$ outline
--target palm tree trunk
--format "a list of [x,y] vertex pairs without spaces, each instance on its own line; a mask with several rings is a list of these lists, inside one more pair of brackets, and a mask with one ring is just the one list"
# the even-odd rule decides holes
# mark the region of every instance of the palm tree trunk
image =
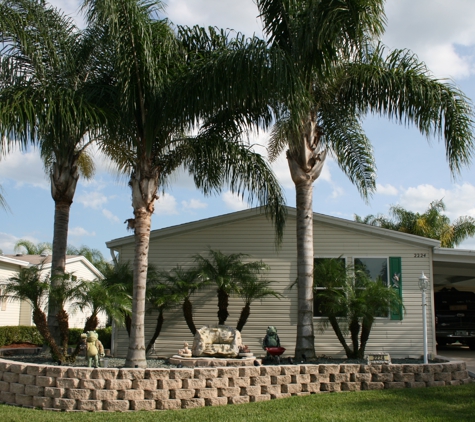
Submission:
[[247,302],[243,308],[242,308],[241,312],[240,317],[237,324],[236,329],[241,332],[247,321],[250,315],[250,304],[248,303]]
[[130,185],[132,189],[132,204],[134,209],[135,225],[135,255],[133,269],[133,301],[132,306],[131,329],[129,339],[129,343],[125,366],[132,368],[136,367],[143,368],[147,367],[145,340],[146,287],[148,264],[149,245],[151,224],[151,216],[154,210],[154,202],[157,198],[156,194],[158,190],[158,174],[150,170],[152,167],[150,162],[143,158],[140,164],[140,168],[135,171],[131,176]]
[[184,317],[188,327],[193,335],[195,335],[197,330],[193,320],[192,305],[191,301],[187,298],[183,301],[183,306],[182,306]]
[[33,312],[33,321],[38,329],[38,330],[44,339],[51,349],[53,359],[63,361],[64,357],[56,343],[51,335],[48,328],[47,319],[45,313],[40,309],[36,308]]
[[63,351],[64,356],[65,355],[67,354],[69,338],[69,323],[68,321],[69,317],[67,313],[64,309],[61,309],[58,313],[56,317],[57,319],[60,332],[61,343],[61,347]]
[[353,354],[351,349],[348,346],[341,330],[336,317],[329,317],[329,321],[340,343],[343,347],[348,358],[353,358]]
[[148,344],[146,348],[146,353],[148,353],[153,346],[156,340],[159,336],[163,325],[164,319],[163,315],[163,311],[162,307],[159,311],[159,315],[158,316],[154,333]]
[[353,352],[356,355],[358,353],[359,347],[359,338],[360,325],[357,318],[353,318],[351,321],[349,325],[349,329],[351,337],[352,342]]
[[220,325],[224,325],[226,320],[229,315],[228,310],[229,300],[229,296],[224,290],[224,289],[219,288],[217,293],[218,295],[218,310],[217,314],[218,318],[218,324]]
[[372,325],[374,320],[372,319],[364,318],[363,321],[362,325],[360,343],[360,347],[358,351],[358,358],[364,358],[365,350],[366,345],[369,339],[370,331],[371,333]]
[[99,323],[99,321],[96,313],[94,313],[86,320],[83,332],[86,333],[89,331],[95,331]]
[[[58,280],[65,275],[66,256],[70,210],[76,188],[79,175],[77,167],[77,158],[75,157],[71,160],[65,159],[63,163],[58,160],[53,166],[50,177],[51,185],[51,193],[55,206],[53,244],[51,268],[51,291],[57,287]],[[50,333],[57,344],[60,344],[61,338],[60,330],[57,316],[60,310],[60,306],[56,302],[50,295],[48,307],[48,325]]]

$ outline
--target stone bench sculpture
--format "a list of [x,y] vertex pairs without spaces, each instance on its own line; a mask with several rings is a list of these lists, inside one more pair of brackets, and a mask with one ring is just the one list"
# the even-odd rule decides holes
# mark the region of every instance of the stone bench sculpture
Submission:
[[239,353],[239,348],[242,344],[241,333],[237,330],[228,326],[222,325],[206,325],[196,331],[193,343],[192,351],[192,355],[196,357],[204,356],[205,357],[223,357],[230,358],[237,357]]

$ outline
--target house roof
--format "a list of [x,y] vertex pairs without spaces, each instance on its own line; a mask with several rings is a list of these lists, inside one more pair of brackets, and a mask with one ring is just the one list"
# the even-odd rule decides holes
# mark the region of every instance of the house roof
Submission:
[[[24,255],[18,254],[16,255],[0,255],[0,261],[20,266],[21,267],[26,267],[32,265],[41,265],[42,263],[44,269],[47,269],[51,267],[51,263],[52,255],[45,256],[39,255]],[[101,273],[88,259],[81,255],[66,255],[66,264],[71,264],[77,262],[81,262],[100,279],[104,276]]]
[[[429,247],[439,247],[440,243],[438,240],[430,239],[405,233],[390,230],[336,217],[326,215],[317,213],[313,213],[313,217],[314,221],[375,236],[386,238],[390,238],[397,241]],[[151,240],[180,234],[192,231],[225,224],[232,223],[242,220],[259,216],[265,214],[261,207],[254,208],[191,222],[151,231],[150,236]],[[114,239],[106,243],[106,246],[111,249],[134,242],[134,235]],[[297,214],[296,209],[291,207],[287,207],[288,217],[296,219]]]

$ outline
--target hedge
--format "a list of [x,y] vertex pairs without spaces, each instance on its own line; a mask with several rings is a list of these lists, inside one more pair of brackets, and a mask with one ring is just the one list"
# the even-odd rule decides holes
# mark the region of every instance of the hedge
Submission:
[[[35,326],[0,326],[0,347],[18,343],[29,343],[37,345],[42,345],[44,341],[42,337]],[[111,343],[112,327],[108,327],[102,328],[96,330],[105,349],[111,349]],[[78,328],[71,328],[69,331],[69,344],[74,345],[78,343],[80,339],[80,336],[83,330]]]

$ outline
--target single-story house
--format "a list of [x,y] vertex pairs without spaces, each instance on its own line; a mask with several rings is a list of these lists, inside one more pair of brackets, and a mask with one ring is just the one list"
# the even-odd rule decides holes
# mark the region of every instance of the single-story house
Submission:
[[[21,268],[41,265],[45,276],[49,275],[51,271],[51,255],[46,254],[38,255],[26,255],[19,254],[15,255],[0,255],[0,295],[3,293],[2,284],[11,277],[17,274]],[[11,301],[4,299],[0,301],[0,326],[9,326],[22,325],[29,326],[34,325],[32,318],[32,309],[30,303],[23,301]],[[99,270],[88,260],[84,256],[74,255],[68,255],[66,258],[66,272],[71,274],[78,280],[92,281],[103,277]],[[72,328],[83,328],[87,315],[68,305],[66,309],[69,315],[69,326]],[[106,320],[106,315],[100,315],[100,324],[105,326]]]
[[[423,272],[430,280],[427,311],[429,353],[436,353],[434,306],[433,291],[448,284],[457,286],[459,282],[475,291],[475,252],[440,248],[440,241],[375,227],[339,218],[313,213],[315,258],[343,257],[351,265],[357,260],[372,268],[372,274],[383,274],[389,286],[400,288],[406,313],[401,316],[396,314],[378,318],[373,327],[367,348],[367,353],[387,352],[394,357],[420,356],[423,352],[423,337],[421,292],[417,283]],[[297,289],[293,285],[296,279],[296,210],[288,207],[288,217],[281,246],[276,246],[274,228],[265,215],[256,208],[152,231],[150,237],[149,262],[159,268],[167,270],[179,265],[192,267],[194,254],[207,254],[210,248],[225,253],[242,253],[250,255],[249,260],[262,260],[271,267],[267,279],[272,281],[272,288],[282,294],[282,298],[269,297],[251,304],[251,316],[242,332],[242,340],[257,356],[262,354],[262,340],[269,324],[277,327],[282,346],[292,355],[295,347],[297,316]],[[165,312],[165,319],[161,334],[156,341],[153,353],[162,356],[170,356],[183,346],[184,341],[191,343],[193,339],[179,307]],[[194,320],[197,327],[217,323],[217,299],[215,286],[192,295]],[[315,333],[315,348],[318,355],[344,356],[344,351],[331,328],[321,329],[325,317],[314,317]],[[134,262],[134,235],[106,242],[112,253],[120,262]],[[122,357],[126,354],[128,338],[125,329],[116,329],[113,336],[113,353]],[[239,297],[230,299],[228,325],[235,327],[243,304]],[[152,336],[157,314],[153,312],[146,316],[146,341]]]

